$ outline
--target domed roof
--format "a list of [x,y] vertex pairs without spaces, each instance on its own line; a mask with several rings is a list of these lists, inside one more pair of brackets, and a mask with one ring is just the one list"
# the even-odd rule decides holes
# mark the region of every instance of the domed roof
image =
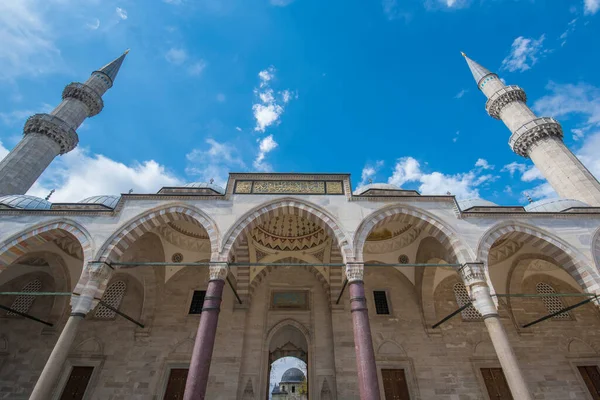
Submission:
[[357,189],[354,192],[355,195],[360,195],[366,193],[367,191],[375,189],[376,190],[402,190],[399,186],[391,184],[385,183],[372,183]]
[[206,188],[211,189],[221,194],[225,194],[225,190],[221,187],[217,185],[212,183],[200,182],[192,182],[184,185],[183,187],[194,188]]
[[99,196],[94,196],[86,198],[77,203],[96,204],[101,204],[111,208],[114,208],[117,204],[121,196],[113,195],[97,195]]
[[291,368],[287,370],[286,370],[282,376],[281,381],[281,382],[288,383],[302,382],[304,380],[305,376],[303,372],[300,369],[296,368]]
[[50,209],[53,204],[48,201],[38,197],[27,195],[7,195],[0,197],[0,204],[2,204],[12,208],[21,209],[46,210]]
[[526,211],[531,212],[561,212],[570,208],[577,207],[589,207],[591,206],[578,200],[570,199],[565,199],[556,198],[552,199],[546,199],[533,202],[524,207]]
[[283,390],[280,389],[279,385],[275,385],[271,393],[272,394],[287,394],[287,391]]
[[490,201],[479,198],[471,198],[469,199],[460,200],[459,199],[458,204],[461,210],[467,210],[474,207],[493,207],[498,206],[498,205]]

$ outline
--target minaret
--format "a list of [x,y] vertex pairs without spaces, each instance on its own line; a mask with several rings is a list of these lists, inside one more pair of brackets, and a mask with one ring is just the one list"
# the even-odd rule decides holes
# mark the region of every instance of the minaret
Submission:
[[71,83],[66,86],[62,94],[62,102],[49,114],[36,114],[28,118],[24,128],[24,137],[0,163],[0,195],[19,194],[25,194],[57,155],[62,155],[74,149],[77,145],[79,140],[76,130],[87,117],[91,117],[98,114],[103,108],[102,95],[112,86],[121,65],[128,52],[128,49],[118,58],[96,71],[92,72],[91,77],[84,83]]
[[516,153],[526,158],[530,158],[557,193],[563,198],[576,199],[593,206],[600,206],[600,183],[581,162],[564,144],[562,127],[555,119],[547,117],[537,117],[526,104],[526,93],[519,87],[514,85],[506,86],[497,76],[462,53],[477,83],[478,87],[487,97],[486,110],[491,117],[502,120],[512,133],[509,142],[511,149]]

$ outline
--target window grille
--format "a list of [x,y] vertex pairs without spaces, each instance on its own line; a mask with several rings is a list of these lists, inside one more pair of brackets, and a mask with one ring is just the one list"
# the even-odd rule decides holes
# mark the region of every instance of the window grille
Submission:
[[[566,307],[560,298],[555,296],[545,296],[541,298],[549,314],[554,313]],[[553,287],[546,283],[541,282],[536,285],[536,290],[538,294],[554,294],[556,293]],[[553,319],[560,320],[567,320],[572,318],[568,312],[564,312],[553,317]]]
[[194,292],[190,306],[189,310],[189,314],[201,314],[205,297],[206,293],[206,291],[194,291]]
[[[35,296],[19,295],[15,299],[10,308],[11,308],[22,313],[28,313],[36,297]],[[42,282],[38,279],[34,279],[36,280],[31,281],[24,286],[21,291],[24,292],[41,292]],[[18,314],[11,312],[7,312],[7,316],[18,316]]]
[[[456,283],[453,288],[457,303],[459,308],[472,301],[464,284],[460,283]],[[477,320],[481,319],[480,313],[471,305],[462,311],[461,314],[463,320]]]
[[383,315],[390,314],[387,298],[386,293],[385,291],[373,291],[375,306],[376,310],[376,314]]
[[[125,293],[126,289],[126,283],[123,281],[117,281],[110,285],[106,290],[101,300],[116,309],[119,309]],[[108,308],[100,304],[97,309],[95,314],[95,318],[102,319],[111,319],[115,317],[116,313]]]

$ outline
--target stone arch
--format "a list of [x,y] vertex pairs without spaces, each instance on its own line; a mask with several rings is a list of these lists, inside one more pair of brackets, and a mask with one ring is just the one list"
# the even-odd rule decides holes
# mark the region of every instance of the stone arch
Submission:
[[94,247],[92,238],[85,228],[73,221],[63,219],[55,221],[43,223],[14,235],[0,244],[0,270],[4,269],[13,263],[19,258],[27,253],[31,247],[55,240],[65,236],[65,234],[70,235],[78,241],[83,251],[83,266],[92,259],[93,251]]
[[208,215],[201,210],[187,205],[175,204],[171,204],[147,211],[140,215],[136,216],[115,232],[104,244],[97,253],[97,259],[100,261],[116,261],[125,251],[129,247],[144,234],[165,223],[179,220],[183,220],[191,222],[205,229],[209,237],[211,247],[212,259],[218,254],[220,238],[219,232],[216,224]]
[[[296,268],[302,268],[309,272],[319,281],[325,292],[328,301],[331,302],[331,292],[329,283],[323,274],[315,267],[311,265],[307,265],[300,267],[293,267]],[[276,266],[270,265],[263,268],[252,280],[249,285],[248,296],[249,301],[251,301],[254,292],[262,282],[267,275],[273,271]],[[285,261],[294,264],[303,263],[307,262],[302,259],[293,257],[287,257],[289,258],[284,258],[274,261],[280,263],[285,267]]]
[[104,354],[104,346],[102,342],[99,338],[95,337],[90,337],[82,341],[74,348],[73,352],[74,354],[92,356],[100,356]]
[[[304,325],[297,321],[291,318],[287,318],[274,325],[268,332],[265,339],[265,348],[270,349],[274,337],[275,337],[282,332],[283,329],[287,327],[291,327],[298,331],[303,335],[305,342],[303,343],[306,347],[305,351],[308,352],[310,351],[311,343],[311,336],[309,331]],[[304,360],[304,361],[308,363],[308,360]],[[297,346],[299,344],[294,344]]]
[[377,351],[377,355],[385,356],[389,356],[406,357],[406,353],[403,347],[398,343],[392,340],[385,340],[378,346]]
[[592,256],[595,262],[597,269],[600,270],[600,228],[599,228],[594,235],[592,239]]
[[367,237],[372,230],[377,227],[390,222],[397,221],[409,223],[421,229],[428,235],[438,240],[453,258],[449,262],[462,264],[473,260],[474,258],[471,250],[463,243],[458,234],[433,215],[423,210],[405,205],[392,205],[375,211],[366,217],[360,224],[354,235],[353,246],[353,250],[357,261],[362,262],[363,258],[363,250]]
[[589,343],[577,337],[571,337],[566,340],[567,345],[566,346],[567,352],[572,355],[583,355],[588,356],[593,355],[597,355],[598,353],[594,347]]
[[479,260],[483,261],[486,265],[491,247],[499,238],[508,237],[517,241],[525,241],[540,252],[552,258],[556,264],[561,265],[564,270],[572,276],[582,289],[591,293],[596,293],[600,292],[600,278],[597,271],[591,268],[588,261],[568,244],[562,240],[547,232],[535,227],[515,221],[506,221],[498,224],[490,228],[482,237],[479,242],[477,254]]
[[299,199],[291,198],[285,198],[262,204],[244,214],[228,231],[224,236],[222,249],[219,257],[221,261],[227,261],[234,246],[239,240],[241,236],[249,232],[254,228],[267,219],[278,216],[285,213],[295,215],[306,219],[317,224],[327,232],[329,236],[336,240],[342,254],[344,261],[350,261],[354,259],[352,248],[346,234],[337,219],[328,212],[317,205]]

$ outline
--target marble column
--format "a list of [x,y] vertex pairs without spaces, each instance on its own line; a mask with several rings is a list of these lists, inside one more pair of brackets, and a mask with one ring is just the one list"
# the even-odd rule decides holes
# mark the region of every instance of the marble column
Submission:
[[71,296],[71,304],[72,312],[56,343],[46,364],[37,382],[29,399],[32,400],[46,400],[52,398],[52,392],[56,384],[75,338],[80,324],[88,312],[94,309],[98,302],[95,298],[99,298],[102,292],[106,287],[112,271],[112,268],[107,264],[103,262],[89,262],[82,273],[82,277],[75,288],[74,293],[80,294]]
[[364,265],[361,263],[348,263],[346,266],[346,277],[348,281],[350,297],[356,358],[357,364],[358,380],[360,396],[361,400],[379,400],[380,396],[376,365],[367,306],[363,279],[364,273]]
[[227,263],[211,263],[210,267],[210,278],[204,301],[200,320],[195,341],[186,384],[184,396],[184,400],[204,400],[206,392],[216,333],[224,284],[228,273],[228,267]]
[[528,388],[521,370],[516,356],[511,346],[506,332],[500,320],[496,306],[490,294],[490,289],[487,284],[483,264],[481,263],[467,263],[460,270],[460,274],[465,284],[469,289],[473,305],[482,316],[509,387],[514,399],[525,400],[532,400],[531,394]]

